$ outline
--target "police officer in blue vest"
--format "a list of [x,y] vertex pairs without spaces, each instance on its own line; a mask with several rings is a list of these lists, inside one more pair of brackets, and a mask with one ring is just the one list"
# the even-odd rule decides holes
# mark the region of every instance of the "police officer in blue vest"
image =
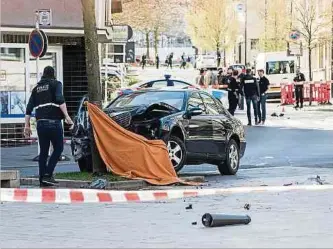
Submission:
[[[73,122],[68,114],[64,97],[62,93],[62,83],[56,80],[55,75],[55,71],[53,67],[47,66],[44,70],[42,78],[33,89],[27,106],[25,120],[25,127],[24,131],[25,137],[31,137],[30,118],[34,108],[37,122],[37,130],[40,148],[39,163],[39,179],[41,187],[57,185],[59,183],[54,180],[53,173],[57,163],[63,151],[63,141],[64,137],[62,124],[61,120],[65,119],[65,122],[73,127]],[[53,147],[53,152],[48,162],[47,161],[50,144],[51,142]]]

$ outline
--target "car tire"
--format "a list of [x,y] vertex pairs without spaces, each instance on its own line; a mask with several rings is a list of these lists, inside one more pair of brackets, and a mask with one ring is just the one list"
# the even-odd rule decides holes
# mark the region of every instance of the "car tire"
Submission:
[[92,165],[92,158],[90,154],[88,157],[83,157],[79,159],[78,158],[78,162],[77,160],[80,170],[80,172],[86,172],[91,173],[93,172]]
[[184,142],[178,137],[173,135],[171,135],[167,140],[167,146],[169,154],[170,159],[173,166],[176,172],[178,172],[183,168],[186,161],[186,150]]
[[219,164],[218,163],[218,168],[219,172],[223,175],[235,175],[239,169],[240,159],[239,147],[237,143],[234,139],[231,139],[228,144],[226,152],[226,157],[225,161]]

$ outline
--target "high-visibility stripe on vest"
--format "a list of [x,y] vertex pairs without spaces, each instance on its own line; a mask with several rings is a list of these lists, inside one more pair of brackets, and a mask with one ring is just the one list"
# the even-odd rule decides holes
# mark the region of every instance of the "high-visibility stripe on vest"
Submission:
[[35,107],[37,109],[49,106],[52,106],[59,107],[59,105],[54,103],[44,103],[46,104],[37,105],[39,106]]

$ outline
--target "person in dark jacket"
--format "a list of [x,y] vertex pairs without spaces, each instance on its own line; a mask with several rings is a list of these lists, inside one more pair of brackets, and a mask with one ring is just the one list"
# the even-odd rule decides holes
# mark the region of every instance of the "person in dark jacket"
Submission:
[[242,79],[245,75],[242,71],[241,67],[239,70],[238,68],[238,76],[237,81],[238,81],[240,85],[240,89],[241,89],[239,93],[239,101],[238,106],[240,110],[244,110],[244,95],[243,90]]
[[[57,184],[53,177],[53,173],[57,163],[63,151],[63,139],[64,139],[62,123],[62,119],[65,119],[66,123],[71,125],[71,130],[73,126],[73,122],[68,114],[64,97],[62,93],[62,83],[55,79],[55,72],[53,68],[47,65],[44,70],[42,78],[38,83],[36,87],[33,88],[26,110],[24,134],[28,139],[31,135],[30,120],[33,109],[35,109],[35,115],[37,122],[37,131],[40,149],[39,160],[39,176],[40,186],[52,186]],[[53,147],[53,152],[47,164],[47,161],[50,144],[51,142]]]
[[169,66],[172,70],[173,55],[173,53],[171,53],[168,57],[168,61],[167,66],[169,69]]
[[144,69],[146,65],[147,61],[147,58],[145,54],[143,54],[142,57],[142,63],[141,61],[142,65],[142,69]]
[[234,114],[238,104],[238,100],[239,96],[238,94],[239,90],[239,85],[237,81],[238,71],[236,70],[234,70],[231,77],[228,80],[228,86],[227,90],[228,92],[228,96],[229,106],[228,110],[234,117]]
[[253,77],[251,73],[252,72],[251,68],[246,70],[246,75],[242,77],[241,82],[242,87],[243,85],[243,89],[246,101],[247,109],[248,125],[250,126],[252,125],[251,110],[251,102],[253,107],[254,113],[255,123],[257,126],[258,122],[258,115],[257,110],[260,93],[259,86],[255,77]]
[[260,98],[260,100],[258,103],[258,121],[259,125],[261,122],[264,126],[265,123],[266,117],[266,107],[267,93],[270,84],[268,79],[264,76],[264,71],[263,69],[259,69],[258,72],[260,78],[259,79]]
[[[294,78],[295,86],[295,92],[296,104],[295,108],[303,108],[303,82],[305,81],[305,77],[303,73],[301,73],[299,68],[297,68],[296,73],[296,77]],[[300,107],[299,105],[300,102]]]
[[156,68],[159,69],[160,59],[158,54],[156,54],[156,59],[155,57],[156,62],[155,60],[156,64]]
[[186,62],[185,53],[183,53],[181,57],[181,63],[180,68],[186,69]]

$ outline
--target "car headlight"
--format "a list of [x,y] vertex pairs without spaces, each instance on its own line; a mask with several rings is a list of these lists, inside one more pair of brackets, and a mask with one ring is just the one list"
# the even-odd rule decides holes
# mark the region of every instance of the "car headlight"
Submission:
[[162,126],[162,130],[166,131],[170,131],[170,127],[168,123],[163,123]]

